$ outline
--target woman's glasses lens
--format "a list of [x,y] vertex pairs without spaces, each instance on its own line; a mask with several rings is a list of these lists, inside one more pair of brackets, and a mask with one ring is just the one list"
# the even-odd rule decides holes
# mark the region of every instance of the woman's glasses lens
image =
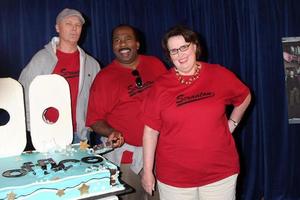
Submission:
[[169,50],[169,52],[171,55],[175,55],[178,54],[179,51],[183,52],[188,50],[189,47],[191,43],[185,45],[183,45],[177,49],[173,49]]

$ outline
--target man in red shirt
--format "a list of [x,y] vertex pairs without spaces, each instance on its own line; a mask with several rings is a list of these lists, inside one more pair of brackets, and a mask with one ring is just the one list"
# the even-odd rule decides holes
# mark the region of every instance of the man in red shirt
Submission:
[[134,187],[137,192],[121,197],[125,199],[139,200],[147,198],[141,186],[139,174],[142,167],[142,142],[143,124],[138,117],[141,103],[149,89],[153,84],[157,77],[166,72],[166,68],[160,60],[152,56],[139,55],[138,52],[140,45],[135,29],[128,25],[119,25],[112,31],[112,41],[113,49],[116,59],[114,60],[97,75],[91,88],[87,116],[87,126],[89,126],[97,133],[108,137],[108,140],[112,140],[112,138],[119,139],[121,142],[124,136],[125,143],[121,148],[117,148],[112,152],[106,155],[108,158],[120,166],[121,172],[121,178],[130,185]]
[[[23,85],[25,94],[27,125],[28,133],[30,130],[29,99],[29,86],[34,78],[39,75],[54,74],[58,74],[64,77],[68,82],[70,89],[72,116],[72,120],[74,136],[73,143],[77,143],[81,140],[86,140],[88,137],[88,129],[85,125],[86,113],[90,87],[96,75],[99,71],[100,67],[97,61],[89,55],[84,52],[78,45],[82,30],[85,20],[79,11],[73,9],[65,8],[57,15],[55,27],[59,37],[53,37],[51,41],[42,49],[36,53],[28,64],[23,70],[19,78],[19,82]],[[54,107],[50,107],[44,111],[44,117],[47,123],[55,123],[59,117],[59,113]],[[32,150],[33,148],[30,141],[30,135],[28,134],[27,145],[26,150]]]

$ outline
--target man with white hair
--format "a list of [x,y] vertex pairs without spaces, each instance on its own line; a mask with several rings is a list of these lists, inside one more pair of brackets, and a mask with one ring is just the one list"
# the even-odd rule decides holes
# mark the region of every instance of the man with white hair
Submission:
[[[74,136],[73,143],[77,143],[81,140],[86,140],[88,129],[85,124],[87,105],[90,87],[96,75],[100,70],[100,65],[96,60],[84,52],[78,45],[82,30],[85,20],[80,12],[73,9],[65,8],[57,15],[55,28],[58,35],[58,37],[53,37],[51,41],[35,54],[29,63],[23,70],[19,78],[19,82],[23,85],[25,94],[26,106],[27,130],[29,133],[30,127],[28,93],[30,84],[35,77],[39,75],[52,74],[58,74],[64,77],[69,84],[70,89],[72,117],[73,128]],[[57,110],[53,108],[49,108],[44,115],[48,123],[55,123],[58,118],[58,114]],[[30,134],[28,134],[26,151],[33,149],[30,139]]]

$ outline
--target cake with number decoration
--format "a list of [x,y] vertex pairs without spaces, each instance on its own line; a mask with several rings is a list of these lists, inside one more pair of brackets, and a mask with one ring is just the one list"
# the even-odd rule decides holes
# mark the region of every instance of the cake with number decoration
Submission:
[[107,160],[103,157],[95,153],[94,149],[89,149],[86,145],[82,144],[69,145],[66,149],[56,150],[52,152],[42,153],[34,151],[30,152],[24,152],[20,155],[1,158],[0,172],[1,176],[0,181],[0,199],[15,200],[19,200],[23,199],[30,200],[45,200],[82,199],[90,197],[124,190],[125,186],[119,182],[119,172],[117,166]]
[[[35,151],[27,152],[23,152],[27,143],[26,138],[26,133],[23,89],[20,83],[10,78],[0,79],[1,90],[0,93],[0,109],[4,109],[9,114],[9,121],[4,125],[0,125],[0,132],[3,139],[9,138],[6,142],[4,139],[0,146],[0,200],[69,200],[91,198],[100,198],[106,195],[123,193],[126,187],[119,181],[119,172],[117,166],[98,154],[114,149],[112,143],[104,143],[89,149],[87,142],[80,142],[80,144],[71,144],[74,136],[72,123],[70,95],[68,82],[62,77],[58,75],[53,74],[38,76],[30,83],[29,92],[30,134]],[[51,123],[47,121],[44,115],[47,109],[52,107],[58,110],[58,118],[56,122]]]

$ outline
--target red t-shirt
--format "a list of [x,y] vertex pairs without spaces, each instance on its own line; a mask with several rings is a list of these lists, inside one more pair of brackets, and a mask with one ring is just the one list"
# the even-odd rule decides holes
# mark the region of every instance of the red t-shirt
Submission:
[[135,83],[136,77],[131,74],[132,70],[121,65],[115,60],[101,71],[96,77],[91,88],[90,93],[89,101],[86,124],[90,126],[99,120],[105,120],[115,129],[119,130],[123,135],[126,143],[136,146],[142,146],[142,140],[144,124],[138,117],[140,110],[141,103],[150,87],[152,86],[156,78],[167,71],[162,62],[155,57],[139,55],[139,63],[137,67],[143,83],[143,88],[138,88]]
[[249,89],[231,72],[222,66],[205,63],[201,63],[202,67],[198,78],[190,85],[186,85],[180,84],[173,69],[166,74],[159,78],[148,94],[143,103],[141,116],[145,124],[160,132],[156,152],[156,174],[159,181],[177,187],[199,187],[222,179],[235,173],[239,173],[239,161],[238,156],[233,138],[229,130],[225,109],[226,105],[232,104],[236,106],[242,103],[249,93]]
[[[73,53],[65,53],[61,51],[57,50],[56,54],[58,59],[58,61],[53,72],[53,74],[57,74],[63,76],[67,81],[69,85],[70,89],[71,102],[72,118],[73,130],[75,133],[76,129],[76,113],[77,97],[78,93],[79,77],[80,66],[79,51],[78,50]],[[49,109],[45,114],[46,119],[52,122],[56,121],[58,113],[51,109]]]

